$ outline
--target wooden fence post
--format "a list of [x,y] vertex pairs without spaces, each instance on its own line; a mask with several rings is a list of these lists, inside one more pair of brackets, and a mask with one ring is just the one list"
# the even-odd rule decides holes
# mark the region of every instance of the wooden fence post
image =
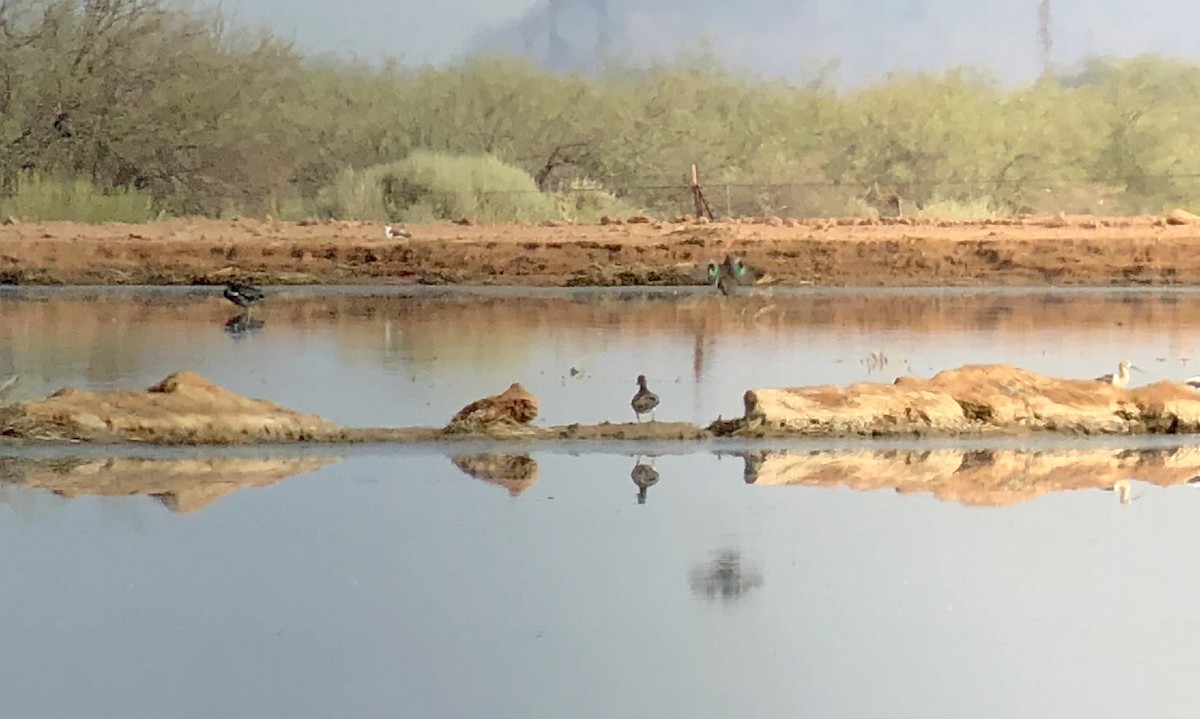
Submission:
[[707,215],[709,220],[713,219],[711,211],[705,198],[699,182],[697,165],[694,162],[691,166],[691,183],[690,187],[693,196],[696,219]]

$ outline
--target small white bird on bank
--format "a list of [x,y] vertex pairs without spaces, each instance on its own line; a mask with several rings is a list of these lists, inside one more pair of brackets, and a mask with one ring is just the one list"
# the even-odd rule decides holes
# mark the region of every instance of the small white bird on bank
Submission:
[[1195,376],[1184,380],[1183,384],[1200,391],[1200,376]]
[[1133,366],[1131,362],[1126,359],[1119,363],[1117,374],[1106,374],[1094,379],[1098,381],[1110,384],[1116,387],[1123,388],[1127,386],[1130,380],[1130,369],[1140,369]]
[[385,237],[389,239],[408,239],[412,237],[411,233],[402,226],[388,224],[384,226]]

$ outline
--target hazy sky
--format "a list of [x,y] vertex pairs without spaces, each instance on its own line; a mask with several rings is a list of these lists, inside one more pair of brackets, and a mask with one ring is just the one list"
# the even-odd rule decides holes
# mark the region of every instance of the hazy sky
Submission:
[[[716,46],[726,59],[771,75],[793,76],[815,62],[837,60],[842,80],[853,84],[882,77],[889,70],[938,70],[957,64],[989,69],[1002,79],[1020,81],[1035,78],[1040,67],[1036,36],[1038,0],[778,0],[742,0],[735,5],[718,0],[608,0],[613,27],[614,48],[621,56],[672,59],[680,46],[694,45],[698,37],[716,37]],[[295,41],[303,51],[334,51],[374,62],[389,54],[409,63],[444,62],[462,55],[475,34],[503,26],[538,5],[540,0],[337,0],[318,0],[302,5],[286,0],[196,0],[219,4],[239,23],[265,27]],[[1103,54],[1126,56],[1153,52],[1179,57],[1200,58],[1193,30],[1200,22],[1200,4],[1192,0],[1055,0],[1053,7],[1054,61],[1066,68],[1088,55]],[[590,6],[585,0],[569,0],[559,28],[567,39],[595,37]]]
[[267,27],[278,34],[295,40],[302,49],[355,54],[365,60],[372,60],[388,54],[413,62],[439,62],[451,59],[463,50],[464,44],[474,32],[498,25],[523,13],[536,4],[537,0],[377,0],[313,0],[306,3],[295,3],[290,0],[223,0],[218,4],[243,24]]

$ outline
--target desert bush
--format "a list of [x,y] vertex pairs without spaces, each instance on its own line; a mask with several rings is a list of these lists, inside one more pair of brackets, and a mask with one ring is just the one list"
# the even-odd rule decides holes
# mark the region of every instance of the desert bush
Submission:
[[0,200],[0,216],[29,222],[61,220],[90,223],[116,222],[139,223],[154,219],[153,202],[149,193],[123,188],[106,194],[98,191],[92,183],[83,179],[65,180],[33,174],[19,178],[13,195]]
[[[1012,213],[1006,208],[997,207],[991,198],[983,197],[965,200],[951,199],[947,200],[935,197],[910,214],[918,218],[939,219],[961,221],[991,219]],[[906,207],[905,214],[909,214]]]
[[554,202],[562,218],[586,223],[597,222],[602,217],[625,217],[642,213],[641,209],[616,196],[605,189],[601,183],[586,179],[576,179],[561,184],[559,189],[554,195]]
[[506,164],[491,155],[462,155],[417,151],[401,161],[355,170],[345,170],[322,195],[319,202],[322,215],[344,219],[419,222],[464,218],[486,222],[535,221],[553,218],[556,214],[554,200],[539,190],[531,177],[521,169]]

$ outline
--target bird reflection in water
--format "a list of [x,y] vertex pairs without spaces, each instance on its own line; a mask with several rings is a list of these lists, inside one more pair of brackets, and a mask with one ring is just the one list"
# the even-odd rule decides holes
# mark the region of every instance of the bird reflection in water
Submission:
[[638,488],[637,499],[638,504],[645,504],[647,495],[648,489],[659,481],[659,474],[652,464],[643,464],[639,455],[635,461],[635,465],[632,470],[630,475],[633,481]]
[[716,551],[710,560],[697,565],[689,573],[689,582],[692,592],[709,600],[720,600],[724,602],[736,601],[752,590],[763,584],[763,576],[757,569],[747,564],[743,559],[739,551],[730,549]]
[[236,337],[245,336],[253,333],[263,328],[264,322],[260,319],[252,317],[249,313],[244,311],[229,318],[224,325],[225,331]]

